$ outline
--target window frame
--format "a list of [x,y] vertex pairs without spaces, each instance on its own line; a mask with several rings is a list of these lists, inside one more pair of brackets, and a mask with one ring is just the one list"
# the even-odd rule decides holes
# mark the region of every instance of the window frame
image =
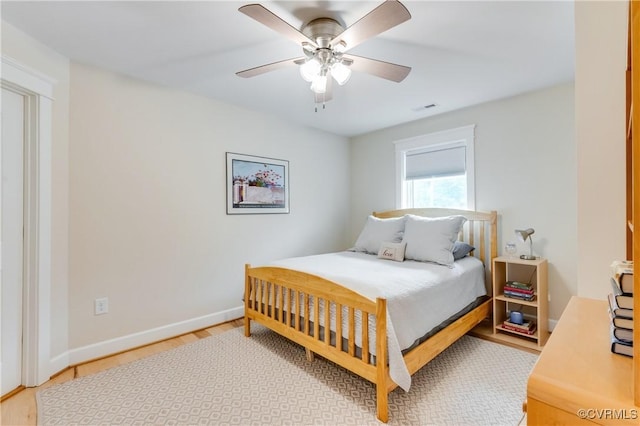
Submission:
[[393,142],[395,146],[396,180],[396,208],[403,208],[406,196],[405,192],[406,160],[407,154],[416,151],[422,151],[426,149],[440,149],[449,147],[465,146],[465,161],[467,184],[467,210],[475,210],[475,152],[474,147],[475,143],[475,124],[457,128],[435,132]]

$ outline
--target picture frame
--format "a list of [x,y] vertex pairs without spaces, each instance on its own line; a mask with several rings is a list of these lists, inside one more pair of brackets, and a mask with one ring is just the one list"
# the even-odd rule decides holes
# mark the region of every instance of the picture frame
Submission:
[[285,160],[227,152],[226,157],[226,182],[227,214],[286,214],[290,213],[289,202],[289,162]]

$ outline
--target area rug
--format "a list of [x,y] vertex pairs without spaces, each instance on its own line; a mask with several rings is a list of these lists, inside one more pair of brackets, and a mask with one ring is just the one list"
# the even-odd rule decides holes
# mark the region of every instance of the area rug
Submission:
[[[37,393],[38,424],[47,425],[360,425],[381,424],[376,418],[375,389],[372,384],[319,357],[312,362],[306,360],[304,349],[259,325],[252,325],[252,338],[245,338],[241,327],[121,366],[44,389]],[[410,392],[396,389],[389,396],[389,425],[517,425],[522,417],[522,403],[525,397],[527,377],[537,359],[536,355],[472,337],[464,336],[413,376]]]

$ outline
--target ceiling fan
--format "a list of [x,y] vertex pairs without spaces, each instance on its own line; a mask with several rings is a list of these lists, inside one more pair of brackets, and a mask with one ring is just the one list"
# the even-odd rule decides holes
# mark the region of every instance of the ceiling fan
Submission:
[[271,63],[237,72],[238,76],[247,78],[252,77],[289,66],[299,66],[302,77],[311,84],[316,104],[326,102],[332,99],[332,89],[331,76],[339,85],[343,85],[349,80],[352,71],[363,72],[395,82],[401,82],[411,71],[410,67],[354,55],[347,54],[346,52],[361,43],[410,19],[411,15],[404,5],[396,0],[387,0],[346,29],[333,18],[322,17],[309,21],[299,30],[259,4],[251,4],[240,7],[239,11],[301,45],[304,56]]

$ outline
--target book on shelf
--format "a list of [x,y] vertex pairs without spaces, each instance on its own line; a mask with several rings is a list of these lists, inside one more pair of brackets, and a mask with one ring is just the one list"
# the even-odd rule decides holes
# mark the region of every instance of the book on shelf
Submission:
[[515,333],[527,334],[530,336],[534,335],[536,332],[536,328],[535,324],[530,330],[523,330],[519,328],[515,327],[511,327],[510,325],[502,324],[502,328],[506,330],[513,331],[517,332]]
[[509,326],[526,330],[530,329],[535,324],[534,322],[530,320],[526,320],[521,324],[515,323],[509,320],[510,319],[506,319],[503,321],[503,325],[507,325]]
[[502,322],[502,327],[508,330],[520,332],[526,334],[533,334],[536,329],[536,323],[533,321],[527,320],[522,323],[524,324],[518,324],[510,321],[507,319]]
[[612,325],[613,331],[613,336],[618,340],[624,343],[632,343],[633,341],[633,331],[629,329],[616,327]]
[[521,300],[528,301],[532,301],[536,298],[534,293],[530,294],[526,294],[517,292],[510,291],[505,288],[504,293],[505,297]]
[[619,307],[617,303],[616,299],[612,292],[608,294],[609,308],[611,313],[614,317],[618,317],[633,320],[633,309],[627,309]]
[[618,282],[613,278],[611,278],[611,283],[614,297],[618,306],[623,309],[628,309],[633,310],[633,295],[625,294],[621,289]]
[[613,329],[612,327],[611,338],[611,352],[618,354],[625,355],[633,358],[633,344],[630,342],[625,342],[616,338],[613,333]]
[[521,288],[508,286],[509,285],[505,285],[504,288],[505,291],[508,291],[521,294],[528,295],[532,295],[534,294],[534,290],[533,289],[529,290],[526,290]]
[[524,290],[531,290],[534,288],[529,284],[525,283],[516,281],[507,281],[505,285],[505,286],[514,288],[518,288]]
[[633,261],[627,260],[621,261],[614,261],[611,265],[612,278],[616,281],[623,294],[628,295],[633,295]]
[[612,339],[611,350],[612,352],[618,354],[625,355],[631,357],[633,357],[633,347],[632,345],[628,345],[614,339],[613,341]]
[[618,317],[613,314],[611,310],[612,309],[608,309],[609,313],[613,326],[620,329],[621,328],[629,330],[633,330],[633,320],[628,318]]
[[611,264],[612,271],[615,272],[617,268],[629,268],[633,269],[633,260],[614,260]]

